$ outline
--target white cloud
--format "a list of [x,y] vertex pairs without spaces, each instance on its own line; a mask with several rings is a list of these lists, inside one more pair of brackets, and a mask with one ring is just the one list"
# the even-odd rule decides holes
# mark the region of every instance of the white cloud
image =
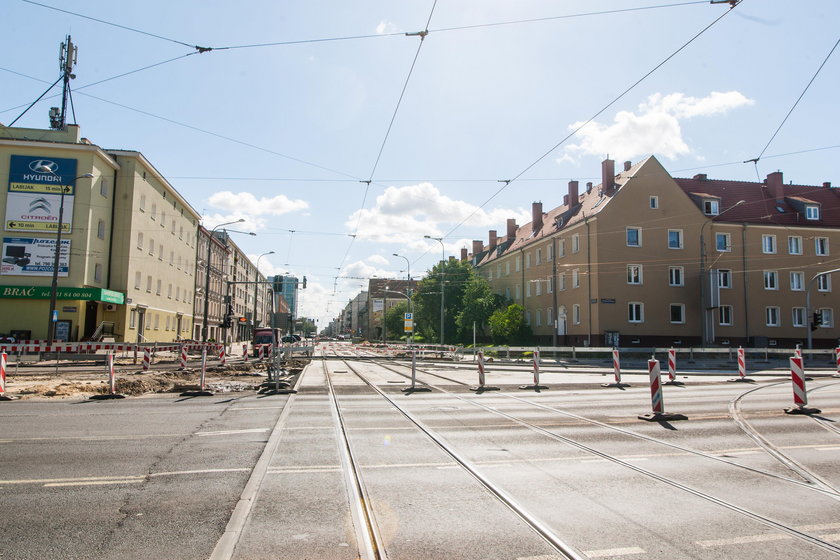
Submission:
[[378,265],[387,265],[391,262],[385,257],[381,255],[375,254],[367,258],[370,263]]
[[253,194],[246,192],[235,193],[228,191],[221,191],[210,196],[209,203],[215,208],[230,210],[234,209],[239,213],[254,215],[280,215],[306,209],[309,205],[307,201],[290,199],[284,195],[279,195],[269,198],[265,197],[257,198]]
[[385,21],[381,21],[376,27],[376,33],[381,35],[400,32],[400,29],[396,25],[391,22]]
[[391,270],[388,270],[374,266],[363,261],[358,261],[348,264],[341,270],[341,277],[359,278],[366,279],[376,276],[376,277],[385,278],[393,277],[395,273]]
[[[610,126],[593,121],[576,133],[579,143],[567,146],[564,154],[556,160],[559,164],[575,154],[609,155],[617,159],[630,159],[637,156],[651,153],[672,159],[692,152],[682,137],[681,121],[694,117],[707,117],[719,115],[755,102],[736,91],[724,92],[712,92],[704,98],[689,97],[682,93],[661,94],[656,93],[649,96],[646,101],[639,105],[637,112],[619,111]],[[584,122],[576,122],[569,126],[570,131],[578,128]]]
[[402,187],[388,187],[376,200],[373,208],[356,210],[344,224],[353,231],[358,223],[358,236],[364,239],[379,242],[397,243],[413,250],[427,250],[428,242],[423,240],[424,235],[441,236],[446,225],[457,225],[463,222],[468,226],[491,227],[503,227],[508,218],[514,218],[521,224],[531,221],[530,212],[524,210],[494,209],[487,211],[465,201],[453,199],[444,195],[431,182]]

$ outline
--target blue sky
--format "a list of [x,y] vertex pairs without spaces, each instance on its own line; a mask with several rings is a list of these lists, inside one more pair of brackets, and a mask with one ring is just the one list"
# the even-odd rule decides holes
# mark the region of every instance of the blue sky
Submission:
[[[600,182],[600,160],[637,161],[653,153],[675,177],[704,172],[712,178],[754,180],[779,169],[796,184],[840,183],[833,163],[840,154],[838,104],[840,53],[833,53],[769,146],[768,142],[838,40],[840,1],[744,0],[731,11],[727,4],[647,0],[517,0],[245,1],[196,0],[127,2],[91,0],[4,0],[0,71],[0,123],[9,124],[59,76],[58,47],[68,33],[79,48],[72,96],[81,133],[98,146],[141,151],[212,226],[242,217],[258,236],[237,236],[237,242],[250,256],[275,251],[259,260],[262,272],[308,276],[308,289],[300,294],[301,310],[324,326],[373,276],[404,277],[408,256],[414,278],[423,275],[441,256],[441,245],[422,236],[445,236],[446,253],[455,255],[473,239],[487,240],[488,229],[504,231],[506,218],[529,222],[531,202],[542,201],[545,210],[561,204],[569,180]],[[48,108],[61,102],[48,96],[17,121],[16,126],[48,128]],[[722,15],[721,19],[620,98],[626,90]],[[765,151],[757,165],[740,163]],[[598,114],[589,124],[561,143],[573,130]],[[426,39],[406,34],[429,29]],[[193,46],[214,48],[199,54]]]

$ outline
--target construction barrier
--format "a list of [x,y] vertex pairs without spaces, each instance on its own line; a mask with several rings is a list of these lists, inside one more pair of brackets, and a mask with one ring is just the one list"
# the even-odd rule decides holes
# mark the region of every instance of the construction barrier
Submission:
[[837,347],[835,350],[836,373],[833,377],[840,377],[840,347]]
[[483,351],[478,351],[478,371],[479,383],[478,388],[484,388],[485,384],[485,374],[484,355]]
[[247,344],[243,344],[243,358],[244,362],[248,362],[248,346]]
[[821,412],[819,409],[807,407],[808,400],[805,382],[805,376],[803,363],[803,359],[797,355],[790,358],[790,368],[793,391],[794,406],[786,409],[785,412],[789,414],[817,414]]
[[199,385],[200,391],[206,391],[206,369],[207,349],[203,349],[201,357],[201,361],[200,380]]
[[149,371],[151,364],[151,348],[147,347],[144,348],[143,359],[142,367],[143,371]]
[[535,386],[539,386],[540,364],[540,352],[538,347],[533,354],[533,377]]
[[187,367],[188,356],[186,346],[182,344],[180,348],[180,369],[185,370]]
[[743,348],[739,346],[737,357],[739,378],[744,379],[746,376],[746,369],[745,352]]
[[658,360],[650,359],[648,362],[649,375],[650,381],[651,403],[652,414],[664,414],[664,402],[661,383],[660,372],[660,364]]
[[6,376],[7,358],[7,354],[4,352],[0,354],[0,397],[6,396]]
[[620,356],[618,348],[613,348],[612,353],[613,362],[614,378],[616,384],[621,384]]
[[226,362],[225,348],[223,344],[219,351],[219,361],[221,366],[225,366]]

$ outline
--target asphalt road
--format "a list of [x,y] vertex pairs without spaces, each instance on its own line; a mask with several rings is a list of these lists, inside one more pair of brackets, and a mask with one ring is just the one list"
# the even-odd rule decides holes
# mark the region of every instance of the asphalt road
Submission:
[[[532,380],[528,367],[488,367],[488,383],[502,390],[474,393],[475,369],[440,366],[418,371],[418,381],[437,385],[435,392],[406,394],[407,379],[372,362],[352,365],[395,401],[387,402],[341,361],[327,363],[338,409],[331,403],[324,366],[316,361],[303,373],[298,395],[265,397],[242,393],[197,398],[160,395],[114,401],[19,401],[0,404],[0,559],[128,558],[351,559],[359,557],[359,532],[348,504],[347,480],[336,419],[340,413],[387,558],[558,559],[559,554],[413,423],[410,416],[577,551],[590,558],[837,558],[840,534],[840,380],[825,375],[809,382],[810,404],[823,410],[816,418],[783,414],[792,401],[790,380],[779,372],[754,372],[755,384],[727,383],[724,373],[680,376],[686,385],[664,387],[666,410],[687,415],[686,421],[644,422],[636,417],[650,411],[650,397],[644,372],[627,373],[623,389],[600,387],[612,377],[593,370],[546,372],[540,381],[549,387],[539,392],[518,389]],[[222,554],[217,545],[225,534],[236,536],[230,554]],[[230,518],[237,505],[247,505],[247,516]]]

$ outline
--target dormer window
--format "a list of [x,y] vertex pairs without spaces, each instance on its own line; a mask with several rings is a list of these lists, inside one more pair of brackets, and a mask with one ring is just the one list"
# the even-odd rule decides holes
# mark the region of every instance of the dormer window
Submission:
[[805,205],[805,215],[807,220],[820,220],[820,207],[817,205]]
[[704,214],[711,216],[715,216],[719,214],[719,200],[711,199],[704,199],[703,204]]

